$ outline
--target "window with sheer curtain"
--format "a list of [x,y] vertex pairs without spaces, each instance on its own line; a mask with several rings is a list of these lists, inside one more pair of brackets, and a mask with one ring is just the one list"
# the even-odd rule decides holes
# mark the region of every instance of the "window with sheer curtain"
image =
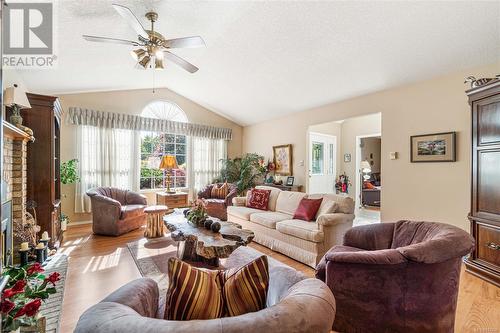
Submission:
[[227,140],[217,140],[205,138],[195,137],[193,139],[193,153],[192,162],[193,188],[195,193],[200,190],[205,186],[213,181],[219,174],[221,167],[221,159],[225,159],[227,156]]
[[[176,157],[177,163],[179,168],[172,171],[171,178],[172,183],[170,188],[184,188],[188,187],[187,167],[188,167],[188,139],[186,135],[181,135],[169,133],[147,132],[141,132],[141,157],[140,180],[140,190],[157,189],[163,189],[165,183],[166,173],[158,168],[162,155],[172,155]],[[175,104],[167,101],[154,101],[146,106],[142,111],[141,116],[149,118],[154,118],[180,122],[188,122],[187,117],[183,110]]]

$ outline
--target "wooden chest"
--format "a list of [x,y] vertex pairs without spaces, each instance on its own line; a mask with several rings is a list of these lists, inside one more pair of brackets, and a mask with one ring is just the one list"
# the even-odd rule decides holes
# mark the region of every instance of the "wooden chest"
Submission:
[[168,206],[169,209],[178,208],[183,208],[189,206],[188,199],[188,193],[176,193],[172,194],[164,192],[159,192],[157,193],[156,194],[156,204],[159,205],[164,205]]

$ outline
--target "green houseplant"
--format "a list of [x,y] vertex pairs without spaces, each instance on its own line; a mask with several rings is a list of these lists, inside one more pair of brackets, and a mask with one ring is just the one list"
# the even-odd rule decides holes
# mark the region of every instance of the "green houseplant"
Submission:
[[222,166],[219,177],[217,177],[213,182],[222,182],[226,181],[230,183],[234,183],[237,187],[238,195],[243,195],[248,189],[252,188],[261,181],[267,171],[265,165],[263,156],[253,153],[247,153],[241,157],[237,157],[233,159],[225,159],[221,160]]
[[[80,180],[78,174],[78,159],[72,159],[65,162],[61,163],[60,168],[60,177],[61,183],[65,185],[78,183],[77,182]],[[60,217],[61,226],[61,230],[66,231],[67,225],[70,221],[68,216],[61,212]]]

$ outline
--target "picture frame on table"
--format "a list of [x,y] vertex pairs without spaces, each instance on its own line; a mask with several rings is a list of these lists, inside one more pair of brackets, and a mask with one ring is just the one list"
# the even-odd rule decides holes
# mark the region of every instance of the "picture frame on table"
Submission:
[[286,185],[289,186],[293,186],[294,182],[294,176],[288,176],[286,181]]
[[411,163],[434,162],[456,162],[456,132],[444,132],[442,133],[436,133],[410,136],[410,159]]

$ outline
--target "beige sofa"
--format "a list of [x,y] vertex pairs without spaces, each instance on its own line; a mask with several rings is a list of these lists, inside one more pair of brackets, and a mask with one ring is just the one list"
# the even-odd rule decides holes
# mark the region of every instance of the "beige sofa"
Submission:
[[[268,211],[246,207],[246,197],[239,197],[233,198],[233,206],[227,207],[228,221],[240,224],[245,228],[254,231],[255,235],[254,241],[267,247],[313,267],[317,264],[325,253],[334,245],[342,244],[344,234],[352,226],[354,218],[354,201],[348,197],[332,194],[309,194],[298,192],[283,191],[276,188],[264,186],[258,186],[255,188],[271,190]],[[293,215],[303,197],[324,199],[316,217],[316,221],[310,222],[293,219]]]

